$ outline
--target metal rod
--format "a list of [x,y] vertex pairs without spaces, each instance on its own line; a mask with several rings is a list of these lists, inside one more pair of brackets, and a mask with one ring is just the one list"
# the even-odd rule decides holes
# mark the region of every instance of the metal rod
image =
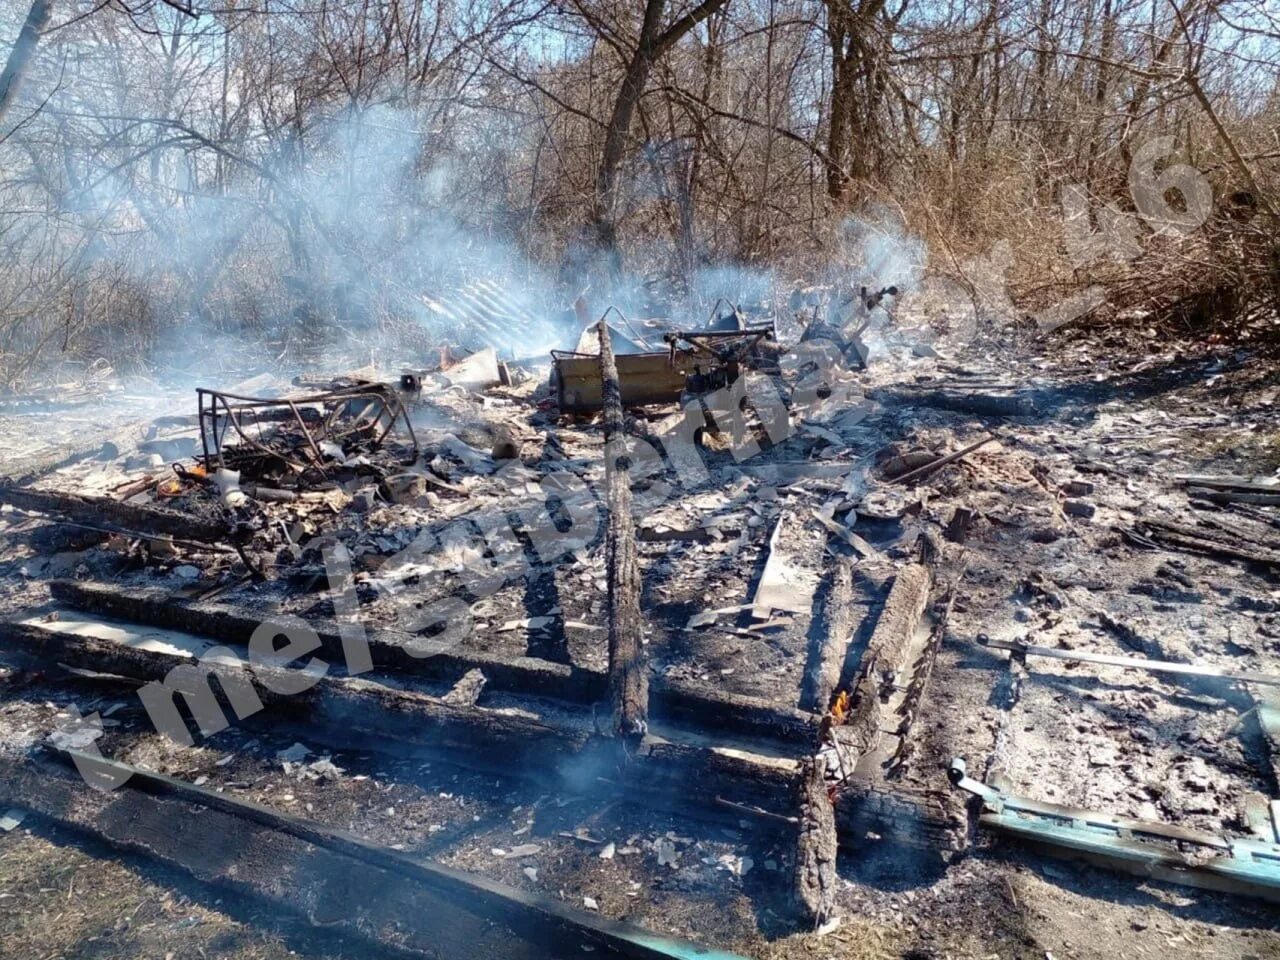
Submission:
[[989,648],[1006,650],[1022,655],[1036,656],[1066,661],[1083,662],[1191,676],[1208,677],[1280,687],[1280,675],[1246,671],[1234,671],[1213,667],[1133,657],[1056,649],[1011,641],[996,640],[980,634],[977,639],[980,644]]

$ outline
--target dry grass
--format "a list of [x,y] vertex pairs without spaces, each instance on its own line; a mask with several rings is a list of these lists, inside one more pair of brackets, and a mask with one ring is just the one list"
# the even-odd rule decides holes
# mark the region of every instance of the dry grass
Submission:
[[[269,915],[248,917],[252,926],[223,912],[223,900],[202,893],[200,901],[191,899],[171,877],[151,876],[112,858],[93,856],[76,846],[65,833],[26,824],[11,833],[0,836],[0,956],[24,960],[54,960],[58,958],[120,958],[158,960],[214,957],[232,960],[279,960],[296,955]],[[354,954],[307,950],[309,956],[337,958]]]

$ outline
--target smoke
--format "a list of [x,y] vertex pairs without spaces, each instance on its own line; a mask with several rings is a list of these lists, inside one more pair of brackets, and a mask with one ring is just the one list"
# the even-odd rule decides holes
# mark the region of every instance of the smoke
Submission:
[[[43,87],[53,91],[39,113],[0,146],[5,158],[42,169],[30,191],[44,190],[58,213],[11,196],[57,236],[58,255],[35,243],[24,259],[65,265],[78,318],[67,325],[91,355],[160,357],[166,367],[212,371],[322,363],[344,366],[373,359],[395,366],[425,362],[434,346],[495,347],[505,354],[543,356],[553,346],[573,346],[580,328],[572,309],[584,279],[551,265],[549,253],[529,246],[540,231],[536,198],[523,196],[532,147],[518,120],[502,109],[469,104],[453,90],[399,92],[375,106],[319,106],[309,116],[242,118],[206,139],[173,115],[205,129],[218,106],[236,108],[210,75],[190,89],[174,83],[148,49],[149,39],[128,33],[106,44],[101,36],[60,31],[59,54],[108,65],[61,88],[48,76]],[[591,285],[587,298],[593,320],[615,305],[633,320],[666,315],[679,327],[696,327],[733,304],[751,315],[784,312],[789,285],[773,268],[709,263],[711,237],[682,254],[698,264],[684,276],[673,246],[654,229],[650,251],[628,251],[629,277]],[[840,286],[860,277],[908,287],[923,268],[923,250],[886,215],[848,222],[837,239]],[[668,202],[652,188],[633,197],[641,206]],[[207,36],[183,52],[199,66]],[[31,309],[34,323],[54,315],[50,303]],[[808,276],[818,278],[829,257],[823,253]],[[556,214],[580,222],[586,210]],[[861,264],[856,278],[848,272],[855,253]]]
[[[272,193],[265,199],[232,192],[198,199],[199,215],[168,255],[196,266],[195,273],[207,279],[215,273],[251,275],[255,259],[265,253],[279,271],[275,290],[270,276],[259,279],[257,308],[267,323],[339,342],[397,340],[493,346],[516,355],[560,341],[559,313],[565,305],[549,275],[520,252],[512,240],[468,224],[460,207],[456,171],[447,156],[441,160],[429,133],[410,110],[386,106],[316,120],[305,159],[280,160],[265,169]],[[191,312],[203,311],[204,304],[192,303]]]
[[845,218],[836,241],[844,262],[849,265],[850,275],[845,278],[847,282],[875,289],[891,285],[904,294],[917,288],[923,279],[927,265],[927,247],[922,239],[910,234],[901,219],[886,208],[878,208],[859,218]]

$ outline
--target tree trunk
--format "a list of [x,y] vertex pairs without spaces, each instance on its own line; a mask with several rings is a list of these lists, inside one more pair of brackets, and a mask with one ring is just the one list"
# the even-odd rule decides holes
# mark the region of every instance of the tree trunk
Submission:
[[52,0],[33,0],[25,23],[11,51],[4,69],[0,74],[0,124],[2,124],[8,111],[15,99],[25,78],[39,42],[41,34],[49,22],[52,12]]
[[617,245],[617,188],[618,174],[627,154],[632,121],[654,63],[695,26],[726,5],[729,0],[706,0],[663,30],[662,22],[667,0],[646,0],[639,39],[628,63],[606,129],[606,137],[596,178],[589,239],[598,250],[606,254],[611,271],[617,276],[622,269]]

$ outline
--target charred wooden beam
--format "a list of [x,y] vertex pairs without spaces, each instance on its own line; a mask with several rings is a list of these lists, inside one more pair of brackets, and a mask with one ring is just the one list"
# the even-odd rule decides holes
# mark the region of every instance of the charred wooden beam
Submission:
[[112,792],[93,790],[72,768],[47,758],[0,761],[0,794],[6,803],[20,806],[120,850],[141,855],[181,871],[216,890],[228,890],[376,945],[380,954],[426,958],[537,958],[583,954],[640,960],[699,957],[711,960],[734,960],[734,955],[664,936],[566,907],[563,903],[368,842],[348,832],[135,767],[68,752],[67,760],[90,765],[125,785]]
[[834,807],[829,796],[824,774],[825,765],[820,758],[806,758],[802,763],[798,781],[800,819],[793,887],[793,895],[801,922],[811,928],[818,928],[834,918],[839,881],[836,868],[838,842]]
[[135,504],[118,501],[112,498],[0,485],[0,503],[8,503],[17,509],[51,515],[90,525],[103,524],[143,536],[179,538],[214,545],[225,545],[231,538],[231,531],[226,522],[193,516],[165,507]]
[[841,783],[835,802],[836,823],[841,848],[849,852],[864,853],[874,844],[922,852],[921,861],[942,862],[967,845],[969,825],[965,805],[955,794],[896,783],[891,787],[855,776]]
[[638,559],[624,428],[622,399],[608,325],[601,321],[598,326],[600,349],[600,367],[603,389],[607,519],[606,542],[609,689],[613,712],[613,733],[633,743],[645,735],[648,725],[648,672],[644,657],[640,605],[642,582]]
[[[300,672],[246,661],[224,646],[209,650],[199,658],[181,651],[149,649],[116,639],[105,639],[59,622],[48,624],[0,622],[0,645],[31,663],[57,664],[118,676],[146,685],[139,694],[154,722],[194,743],[177,706],[180,700],[205,734],[224,728],[233,718],[252,726],[273,725],[278,719],[305,718],[313,725],[310,737],[339,749],[351,747],[399,754],[428,752],[468,767],[511,774],[543,784],[585,792],[599,791],[602,783],[614,783],[651,801],[685,812],[713,806],[715,795],[742,796],[776,809],[785,803],[790,768],[729,757],[706,748],[658,741],[641,745],[624,768],[619,768],[614,742],[593,737],[590,717],[582,710],[576,722],[549,724],[523,712],[491,710],[359,678],[323,675],[307,688],[299,689]],[[232,708],[229,715],[215,697],[219,687]]]
[[1232,491],[1250,492],[1265,495],[1280,494],[1280,487],[1273,478],[1253,477],[1213,476],[1185,474],[1175,476],[1175,480],[1184,485],[1193,488]]
[[929,567],[918,563],[905,566],[898,573],[871,637],[851,694],[849,713],[846,725],[848,739],[855,743],[860,753],[866,753],[874,745],[884,720],[882,688],[895,684],[906,665],[904,660],[925,611],[932,586],[932,572]]
[[1144,518],[1138,521],[1137,530],[1139,534],[1164,546],[1223,558],[1243,560],[1280,568],[1280,550],[1267,543],[1251,543],[1248,538],[1220,530],[1210,530],[1156,518]]
[[[462,646],[423,652],[419,636],[392,630],[368,630],[367,635],[372,663],[377,668],[455,683],[471,669],[481,669],[490,689],[581,703],[596,703],[608,694],[608,675],[602,671],[530,657],[505,657]],[[195,633],[244,646],[263,622],[277,619],[272,615],[218,603],[184,599],[158,588],[122,588],[108,584],[68,580],[50,582],[53,598],[78,609],[130,621]],[[789,743],[812,744],[817,732],[817,720],[808,712],[787,708],[762,699],[724,691],[694,680],[654,677],[651,702],[652,721]],[[309,617],[307,623],[321,639],[320,655],[340,664],[345,656],[341,633],[335,622]]]
[[1028,397],[1014,395],[957,390],[915,390],[900,388],[882,388],[867,392],[868,399],[886,405],[931,407],[980,416],[1030,416],[1036,413],[1035,403]]
[[1240,503],[1261,506],[1280,506],[1280,493],[1265,493],[1231,490],[1223,490],[1192,486],[1187,488],[1187,496],[1219,504],[1231,504]]
[[103,439],[99,433],[90,440],[68,447],[63,447],[6,465],[3,478],[15,487],[30,484],[54,471],[91,458],[102,460],[112,460],[137,448],[137,437],[147,425],[142,422],[138,422]]
[[[177,703],[181,701],[206,736],[226,727],[233,718],[248,722],[264,711],[263,718],[283,714],[321,717],[327,724],[359,734],[365,740],[390,746],[408,744],[473,753],[476,766],[499,771],[513,764],[550,774],[586,748],[590,734],[584,729],[553,727],[530,716],[451,703],[422,693],[396,689],[359,678],[321,676],[314,684],[300,690],[300,672],[242,659],[223,646],[211,650],[199,659],[181,652],[165,652],[77,632],[59,631],[57,622],[48,625],[0,622],[0,643],[30,660],[120,676],[146,685],[140,693],[154,721],[165,724],[161,732],[176,733],[193,742]],[[216,697],[215,689],[221,689],[232,710],[225,712]]]
[[918,716],[942,645],[947,634],[948,626],[960,588],[969,567],[965,562],[939,605],[939,612],[915,666],[899,712],[901,721],[898,728],[899,744],[892,762],[895,772],[900,772],[913,756],[915,744],[910,738],[912,728]]
[[840,558],[833,570],[831,584],[825,599],[823,610],[823,629],[803,679],[800,701],[800,707],[823,715],[828,710],[840,679],[849,644],[854,630],[853,575],[853,563],[847,558]]

